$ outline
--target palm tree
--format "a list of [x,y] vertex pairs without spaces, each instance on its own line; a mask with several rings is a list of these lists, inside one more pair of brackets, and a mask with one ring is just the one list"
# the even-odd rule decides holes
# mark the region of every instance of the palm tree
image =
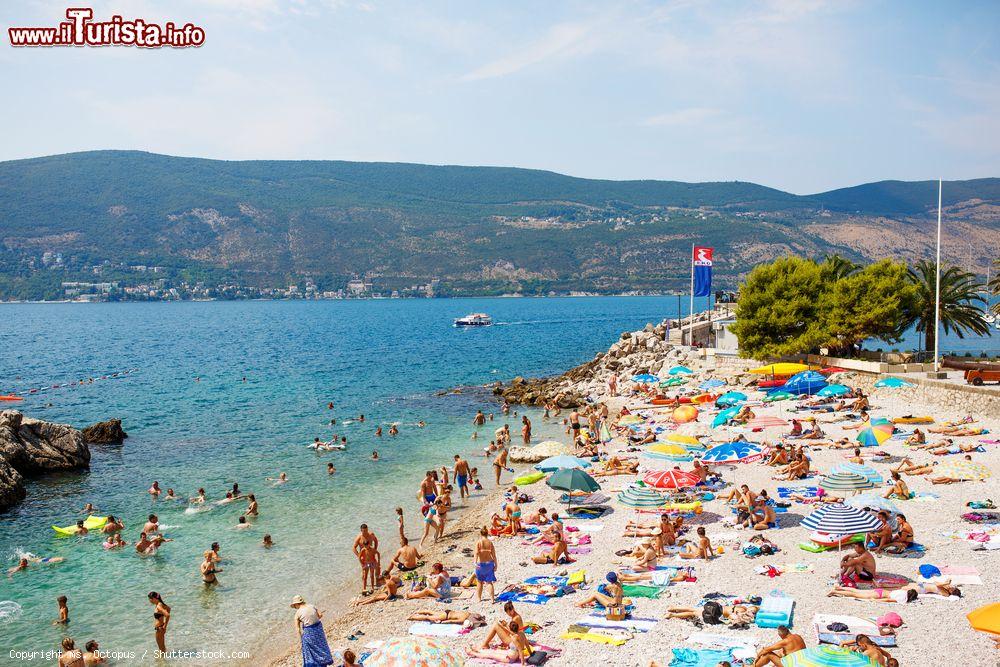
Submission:
[[828,254],[823,256],[822,264],[834,281],[851,275],[861,269],[860,265],[838,254]]
[[[982,336],[989,332],[988,324],[982,319],[982,310],[976,305],[985,303],[980,293],[982,286],[976,280],[976,276],[953,265],[942,266],[940,301],[940,319],[945,335],[953,331],[962,339],[967,332]],[[912,311],[906,313],[905,322],[907,327],[914,326],[924,335],[926,352],[934,349],[936,336],[935,319],[936,264],[928,260],[920,260],[909,271],[909,278],[918,288],[917,298]]]
[[[1000,259],[995,259],[993,262],[993,274],[987,285],[987,292],[989,296],[1000,295]],[[996,313],[1000,314],[1000,302],[993,304],[991,310]]]

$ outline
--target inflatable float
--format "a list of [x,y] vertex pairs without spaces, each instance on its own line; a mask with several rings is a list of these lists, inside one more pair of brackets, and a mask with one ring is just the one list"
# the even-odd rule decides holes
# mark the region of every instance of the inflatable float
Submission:
[[783,378],[781,379],[763,380],[758,382],[757,386],[760,388],[775,388],[784,386],[787,380]]
[[[84,521],[84,527],[89,531],[96,530],[104,527],[107,523],[109,517],[99,517],[91,515]],[[53,525],[52,528],[58,536],[62,537],[75,535],[78,529],[75,524],[65,527],[61,527]]]
[[809,539],[819,546],[829,548],[836,547],[863,540],[863,535],[855,534],[834,534],[815,531],[810,534]]
[[11,394],[9,395],[0,395],[0,401],[7,401],[11,402],[16,401],[20,401],[24,400],[23,397]]
[[515,478],[514,484],[518,486],[523,486],[532,484],[537,482],[544,478],[546,473],[542,472],[534,472]]

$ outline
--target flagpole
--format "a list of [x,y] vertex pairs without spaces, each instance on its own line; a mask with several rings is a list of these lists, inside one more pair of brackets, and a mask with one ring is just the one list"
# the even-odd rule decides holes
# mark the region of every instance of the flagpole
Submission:
[[941,237],[942,215],[942,198],[943,180],[939,179],[937,230],[936,267],[935,313],[935,333],[934,356],[934,372],[939,373],[940,309],[941,258]]
[[691,287],[690,298],[689,321],[689,326],[688,345],[693,347],[693,329],[694,321],[693,317],[694,301],[694,254],[695,244],[692,242],[691,261]]

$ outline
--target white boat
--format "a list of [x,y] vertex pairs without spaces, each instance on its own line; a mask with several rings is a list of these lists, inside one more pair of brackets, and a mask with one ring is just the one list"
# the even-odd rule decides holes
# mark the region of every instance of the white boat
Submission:
[[489,326],[493,324],[491,317],[487,314],[483,313],[473,313],[454,320],[454,326],[458,327],[463,326]]

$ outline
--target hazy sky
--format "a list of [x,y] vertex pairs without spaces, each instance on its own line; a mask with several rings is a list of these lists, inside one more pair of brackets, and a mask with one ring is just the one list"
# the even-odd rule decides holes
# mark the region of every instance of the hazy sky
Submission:
[[[581,176],[618,179],[747,180],[804,194],[880,179],[968,178],[1000,175],[1000,2],[849,1],[753,2],[644,1],[624,2],[493,1],[209,0],[59,2],[22,0],[0,3],[3,34],[0,65],[6,100],[0,109],[0,160],[100,148],[118,148],[227,159],[336,159],[533,167]],[[93,6],[97,17],[123,16],[203,25],[207,44],[197,49],[78,48],[12,49],[6,27],[56,25],[68,6]]]

